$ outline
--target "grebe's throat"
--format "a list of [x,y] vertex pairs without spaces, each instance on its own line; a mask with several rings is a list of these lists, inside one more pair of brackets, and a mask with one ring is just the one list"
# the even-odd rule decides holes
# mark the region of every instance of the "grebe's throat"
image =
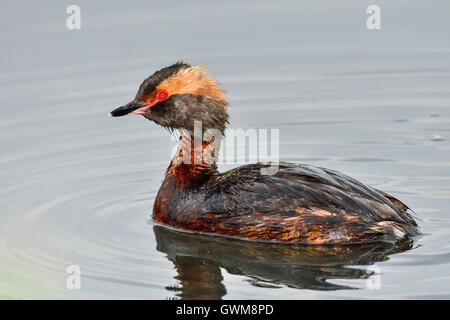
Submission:
[[166,174],[178,176],[181,169],[185,175],[186,174],[192,176],[198,175],[200,173],[209,173],[217,171],[217,165],[216,165],[219,153],[222,139],[222,133],[218,130],[208,130],[202,134],[199,134],[203,131],[194,130],[194,134],[193,131],[181,129],[178,147],[172,159]]

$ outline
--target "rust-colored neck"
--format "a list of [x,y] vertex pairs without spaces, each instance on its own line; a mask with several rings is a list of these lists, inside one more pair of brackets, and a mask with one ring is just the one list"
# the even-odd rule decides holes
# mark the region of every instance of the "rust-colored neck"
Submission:
[[200,138],[197,139],[187,132],[183,132],[180,137],[178,148],[166,172],[166,176],[173,176],[177,178],[177,182],[182,185],[190,179],[202,174],[209,174],[217,171],[217,167],[216,163],[220,147],[221,141],[214,136],[205,142]]

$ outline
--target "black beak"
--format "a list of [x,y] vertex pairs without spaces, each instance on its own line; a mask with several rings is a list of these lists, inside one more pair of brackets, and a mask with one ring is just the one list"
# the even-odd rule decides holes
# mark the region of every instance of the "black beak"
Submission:
[[111,111],[109,115],[112,117],[117,117],[126,115],[144,106],[146,106],[135,101],[131,101],[131,102],[125,105],[115,109],[116,110]]

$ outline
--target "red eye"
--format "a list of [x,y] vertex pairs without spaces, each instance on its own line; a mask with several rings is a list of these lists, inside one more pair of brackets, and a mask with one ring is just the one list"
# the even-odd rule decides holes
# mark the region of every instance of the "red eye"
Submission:
[[169,96],[167,92],[165,91],[159,91],[157,94],[157,99],[160,101],[166,100],[168,97]]

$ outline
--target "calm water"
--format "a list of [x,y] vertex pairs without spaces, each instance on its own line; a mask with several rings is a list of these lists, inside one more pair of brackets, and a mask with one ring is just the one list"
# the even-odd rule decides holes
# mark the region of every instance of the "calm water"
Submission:
[[[82,30],[66,30],[66,3],[3,1],[0,16],[0,66],[0,131],[0,298],[131,298],[170,299],[174,298],[275,299],[358,298],[450,298],[450,54],[449,1],[377,1],[382,11],[382,31],[366,30],[366,7],[373,2],[349,1],[337,7],[334,1],[319,1],[314,4],[255,2],[238,3],[222,2],[218,8],[208,1],[191,3],[96,2],[76,1],[82,12]],[[411,250],[393,254],[384,246],[317,249],[273,246],[177,233],[158,226],[150,218],[153,202],[175,143],[166,131],[138,116],[110,119],[107,112],[133,98],[140,81],[154,71],[181,58],[207,65],[229,93],[232,128],[278,128],[280,132],[280,159],[333,168],[398,197],[416,211],[424,236],[416,240]],[[66,289],[67,266],[75,264],[81,267],[81,291]]]

